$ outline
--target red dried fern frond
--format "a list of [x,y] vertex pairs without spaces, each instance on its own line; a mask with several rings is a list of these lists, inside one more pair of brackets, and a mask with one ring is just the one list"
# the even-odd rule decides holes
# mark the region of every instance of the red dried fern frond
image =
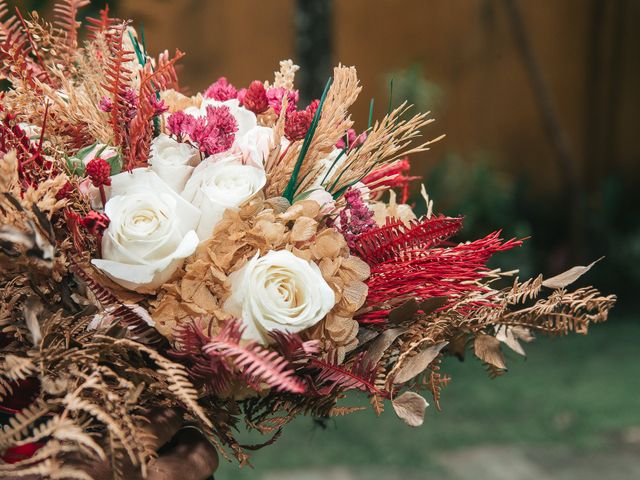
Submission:
[[288,362],[276,352],[267,350],[256,342],[252,342],[244,346],[239,343],[243,328],[238,322],[228,321],[222,331],[203,348],[204,353],[213,356],[218,356],[232,363],[238,370],[249,385],[256,386],[263,382],[276,390],[300,394],[306,391],[305,383],[296,377]]
[[462,218],[458,217],[454,218],[441,216],[428,218],[424,217],[406,224],[396,218],[388,218],[385,225],[371,230],[357,237],[354,241],[352,251],[372,266],[392,259],[405,258],[413,249],[426,249],[438,245],[459,231],[462,226]]
[[286,359],[292,363],[304,362],[310,358],[319,354],[321,349],[319,340],[303,340],[299,334],[280,331],[272,331],[269,336],[274,340],[273,348],[277,351]]
[[78,11],[82,8],[90,4],[90,0],[63,0],[56,3],[54,7],[54,24],[65,33],[67,46],[73,51],[77,48],[77,32],[82,23],[77,20]]
[[99,14],[99,18],[88,17],[86,18],[88,35],[89,40],[95,40],[100,35],[106,34],[110,30],[121,22],[119,19],[109,17],[109,8],[107,4],[105,8],[100,10]]
[[141,73],[141,82],[139,92],[139,102],[136,115],[131,122],[129,130],[130,146],[126,169],[146,165],[149,154],[150,146],[153,134],[153,119],[157,114],[154,102],[157,92],[168,89],[176,89],[178,85],[178,79],[174,64],[183,57],[184,53],[177,50],[175,56],[171,59],[164,55],[160,56],[157,68],[153,71],[149,62]]
[[112,56],[106,61],[105,81],[102,85],[105,90],[111,94],[111,100],[112,104],[111,113],[111,123],[113,130],[116,145],[120,145],[125,153],[128,149],[127,139],[128,141],[127,123],[123,121],[130,107],[128,99],[128,93],[130,90],[132,72],[125,65],[133,59],[133,52],[126,50],[123,45],[123,40],[126,29],[126,25],[122,24],[115,27],[116,31],[107,37],[108,45]]
[[177,359],[186,366],[192,380],[197,384],[202,385],[210,391],[213,395],[220,396],[227,394],[234,376],[233,371],[221,358],[205,355],[202,348],[212,340],[193,322],[184,325],[176,329],[175,334],[177,348],[169,352],[170,356]]

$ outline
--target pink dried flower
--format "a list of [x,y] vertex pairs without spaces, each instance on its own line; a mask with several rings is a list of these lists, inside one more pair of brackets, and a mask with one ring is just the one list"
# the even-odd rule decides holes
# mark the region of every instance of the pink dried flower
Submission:
[[137,112],[138,104],[138,98],[135,90],[131,89],[127,89],[124,94],[124,100],[126,104],[126,107],[124,111],[124,118],[125,122],[130,122],[135,116]]
[[306,110],[296,111],[287,114],[285,125],[285,137],[292,142],[305,138],[311,124],[313,116],[310,112]]
[[168,108],[163,99],[158,99],[155,95],[151,95],[149,98],[149,102],[151,106],[154,110],[154,116],[159,116],[168,111]]
[[195,123],[195,119],[193,116],[186,114],[182,111],[178,111],[170,115],[167,120],[167,126],[170,133],[181,139],[184,135],[189,133],[193,127]]
[[222,106],[216,107],[209,105],[206,109],[206,118],[201,117],[196,119],[192,124],[188,134],[193,141],[198,144],[200,150],[207,155],[212,155],[223,152],[231,148],[233,144],[238,127],[237,121],[227,106]]
[[355,240],[358,236],[371,230],[376,227],[376,223],[373,217],[374,215],[363,200],[361,190],[357,188],[351,188],[344,194],[346,205],[339,213],[340,222],[339,229],[351,249],[355,244]]
[[319,106],[319,102],[320,103],[318,99],[315,99],[307,106],[306,111],[307,111],[313,116],[316,112]]
[[99,157],[93,159],[86,164],[86,173],[95,187],[110,186],[111,184],[111,177],[110,179],[111,168],[110,164],[105,160]]
[[242,91],[242,95],[238,97],[242,105],[249,110],[256,114],[264,113],[269,107],[269,102],[266,90],[261,81],[253,81],[247,90]]
[[107,96],[103,96],[99,103],[98,108],[102,111],[108,113],[110,113],[113,107],[113,103],[111,99]]
[[367,133],[363,132],[359,135],[357,135],[354,129],[348,129],[344,137],[341,138],[336,144],[336,148],[340,149],[344,149],[348,146],[349,151],[363,144],[367,137]]
[[299,99],[299,92],[296,90],[288,90],[282,87],[272,87],[267,90],[266,93],[268,100],[269,106],[273,108],[275,113],[279,115],[281,110],[283,99],[286,95],[288,100],[287,109],[287,113],[295,111],[297,107],[297,103]]
[[224,101],[237,98],[237,90],[233,85],[229,83],[226,77],[221,77],[207,89],[204,94],[205,98],[211,98],[218,101]]

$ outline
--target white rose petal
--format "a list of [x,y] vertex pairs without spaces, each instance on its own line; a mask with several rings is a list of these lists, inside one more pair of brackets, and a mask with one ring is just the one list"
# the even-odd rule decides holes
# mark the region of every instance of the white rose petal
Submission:
[[200,161],[198,150],[187,144],[179,142],[165,134],[161,134],[152,141],[149,162],[153,171],[172,188],[177,192],[182,191],[194,168]]
[[230,275],[231,294],[224,305],[225,311],[241,320],[246,327],[244,338],[258,341],[264,344],[268,343],[268,333],[277,330],[295,333],[311,327],[323,319],[335,304],[335,294],[326,282],[316,264],[297,257],[289,251],[270,251],[262,257],[255,256],[239,270]]
[[236,143],[242,153],[244,163],[250,163],[256,166],[263,167],[274,145],[274,136],[273,129],[261,126],[255,126],[248,131],[244,136],[240,137]]
[[147,169],[138,168],[112,177],[110,196],[105,207],[105,212],[111,221],[102,239],[102,258],[92,260],[92,264],[101,270],[117,283],[129,289],[145,293],[153,291],[170,279],[173,274],[182,264],[185,258],[194,252],[199,242],[195,229],[199,221],[200,213],[198,209],[187,202],[175,192],[153,172]]
[[197,230],[198,237],[203,241],[211,236],[214,228],[222,218],[225,210],[238,208],[262,189],[266,183],[266,176],[263,169],[241,163],[239,156],[227,156],[223,155],[208,158],[195,168],[182,194],[184,198],[201,210],[202,214]]

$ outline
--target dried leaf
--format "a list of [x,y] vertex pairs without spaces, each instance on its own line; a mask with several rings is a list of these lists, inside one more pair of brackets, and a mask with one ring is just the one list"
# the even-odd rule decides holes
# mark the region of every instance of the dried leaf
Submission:
[[519,341],[520,340],[527,342],[530,342],[535,338],[528,329],[521,327],[510,327],[503,325],[496,328],[496,338],[507,345],[510,349],[523,356],[527,356]]
[[420,303],[419,307],[423,312],[424,314],[428,314],[432,313],[447,303],[449,297],[443,296],[436,297],[432,297],[427,299]]
[[417,427],[422,425],[424,421],[424,416],[425,410],[429,405],[427,401],[420,395],[414,392],[408,391],[392,401],[392,405],[397,415],[408,425],[413,427]]
[[503,355],[500,349],[500,341],[496,338],[492,336],[484,334],[476,335],[474,342],[474,348],[476,356],[485,362],[501,369],[506,369]]
[[424,371],[429,365],[449,342],[443,341],[430,346],[421,351],[417,354],[407,359],[398,371],[394,379],[394,383],[398,384],[407,382]]
[[396,325],[402,323],[411,319],[415,314],[418,310],[418,304],[415,298],[411,298],[411,299],[390,311],[388,318],[389,323]]
[[406,329],[400,328],[389,329],[380,334],[368,349],[364,359],[365,362],[369,362],[371,364],[377,364],[380,360],[385,352],[393,343],[396,339],[406,331]]
[[605,257],[602,257],[586,266],[575,266],[563,273],[545,280],[542,285],[548,288],[558,289],[566,287],[574,282],[587,272],[597,263]]

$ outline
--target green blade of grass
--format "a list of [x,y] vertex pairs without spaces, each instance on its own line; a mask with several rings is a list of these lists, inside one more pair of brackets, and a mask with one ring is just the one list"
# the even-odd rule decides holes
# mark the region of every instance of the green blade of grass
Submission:
[[322,108],[326,99],[326,97],[332,82],[332,76],[328,80],[320,100],[319,104],[312,121],[310,127],[305,136],[301,150],[293,170],[292,175],[284,191],[282,196],[291,202],[292,202],[297,186],[297,180],[303,162],[312,140],[320,118]]

